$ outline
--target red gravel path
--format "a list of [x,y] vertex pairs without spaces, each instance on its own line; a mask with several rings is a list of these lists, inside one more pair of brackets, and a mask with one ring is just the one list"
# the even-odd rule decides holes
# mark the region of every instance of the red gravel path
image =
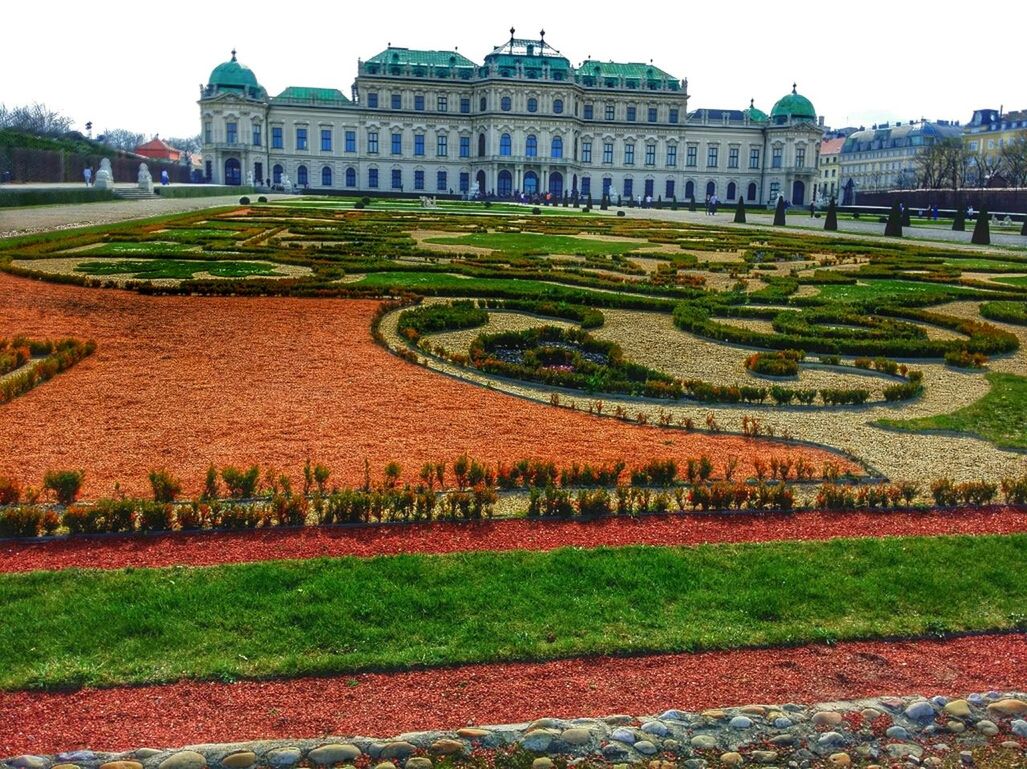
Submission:
[[471,524],[434,523],[354,528],[315,528],[201,533],[40,541],[9,541],[0,543],[0,573],[86,568],[158,567],[176,565],[200,566],[268,560],[348,556],[366,557],[402,553],[446,553],[471,551],[546,550],[562,547],[589,547],[634,545],[685,546],[709,543],[831,539],[842,537],[917,536],[952,534],[1007,534],[1027,531],[1027,513],[1007,508],[907,513],[844,513],[805,512],[787,516],[656,516],[639,519],[608,519],[594,522],[509,520]]
[[229,684],[197,683],[59,693],[18,692],[0,694],[0,757],[24,752],[49,753],[79,748],[113,750],[267,738],[294,738],[360,734],[385,737],[411,730],[459,728],[464,725],[519,722],[545,716],[565,717],[657,713],[671,707],[692,709],[753,703],[814,702],[867,696],[957,694],[986,689],[1027,690],[1027,635],[992,635],[941,641],[848,643],[787,649],[749,650],[612,659],[577,659],[539,664],[485,665],[390,674]]

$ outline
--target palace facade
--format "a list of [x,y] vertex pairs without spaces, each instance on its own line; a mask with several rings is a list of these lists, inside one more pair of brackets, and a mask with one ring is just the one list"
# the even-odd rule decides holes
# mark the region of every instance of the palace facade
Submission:
[[359,64],[349,97],[334,88],[292,86],[272,97],[235,55],[213,70],[199,98],[206,179],[221,184],[291,185],[303,190],[347,193],[452,194],[497,196],[553,194],[687,200],[716,194],[722,202],[769,203],[781,195],[794,204],[807,204],[814,191],[822,130],[811,102],[793,90],[775,103],[769,115],[750,104],[747,109],[689,109],[688,84],[652,64],[587,60],[576,68],[544,39],[519,39],[512,36],[477,63],[454,51],[415,50],[392,46]]

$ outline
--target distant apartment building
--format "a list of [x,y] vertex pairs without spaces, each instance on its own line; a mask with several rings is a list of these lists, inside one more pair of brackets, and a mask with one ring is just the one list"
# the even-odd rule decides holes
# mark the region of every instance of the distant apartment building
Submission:
[[971,169],[968,184],[976,186],[989,186],[996,182],[1002,187],[1008,182],[1004,177],[1003,160],[1003,149],[1020,138],[1027,138],[1027,109],[1005,113],[1001,110],[989,109],[979,109],[974,112],[971,120],[964,128],[963,141],[971,157]]
[[818,167],[819,171],[819,179],[817,184],[816,197],[817,202],[825,204],[832,198],[838,198],[839,193],[840,159],[841,150],[845,140],[844,136],[824,140],[820,147]]

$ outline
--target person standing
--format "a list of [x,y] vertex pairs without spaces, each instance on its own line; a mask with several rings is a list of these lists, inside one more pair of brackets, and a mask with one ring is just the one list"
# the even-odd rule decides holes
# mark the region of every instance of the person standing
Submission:
[[87,187],[91,187],[92,175],[92,171],[91,167],[84,167],[83,174],[84,180]]
[[169,181],[169,177],[167,169],[162,169],[161,174],[161,182],[162,186],[168,186],[170,182]]

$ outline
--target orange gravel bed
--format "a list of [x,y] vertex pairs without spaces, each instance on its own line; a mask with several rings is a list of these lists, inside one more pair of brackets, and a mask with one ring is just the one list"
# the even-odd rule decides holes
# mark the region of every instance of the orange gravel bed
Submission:
[[816,467],[833,460],[844,469],[858,469],[827,450],[739,436],[699,434],[630,424],[522,400],[451,379],[404,362],[376,345],[369,334],[375,301],[262,298],[148,297],[124,291],[79,288],[0,275],[0,336],[93,338],[98,346],[94,357],[2,408],[0,423],[0,473],[37,487],[48,469],[84,469],[84,496],[109,495],[117,482],[126,493],[145,493],[149,468],[165,467],[183,479],[187,493],[198,493],[207,466],[259,464],[298,477],[307,456],[332,468],[335,484],[360,485],[365,457],[376,476],[388,461],[400,461],[409,479],[425,461],[450,461],[462,453],[493,463],[532,457],[556,462],[609,463],[622,459],[634,464],[667,457],[682,461],[706,453],[721,467],[730,454],[739,457],[738,475],[750,474],[754,456],[803,456]]

